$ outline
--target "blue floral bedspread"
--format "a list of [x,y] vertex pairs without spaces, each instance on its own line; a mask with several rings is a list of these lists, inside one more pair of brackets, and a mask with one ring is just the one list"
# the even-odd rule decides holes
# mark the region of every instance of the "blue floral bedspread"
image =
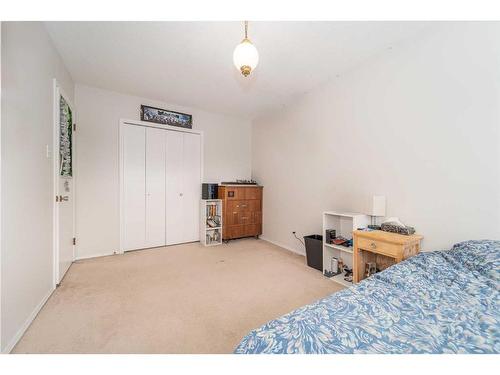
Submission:
[[500,241],[463,241],[447,251],[425,252],[391,267],[349,288],[278,318],[249,333],[235,349],[235,353],[500,353],[500,305],[499,301],[500,257]]

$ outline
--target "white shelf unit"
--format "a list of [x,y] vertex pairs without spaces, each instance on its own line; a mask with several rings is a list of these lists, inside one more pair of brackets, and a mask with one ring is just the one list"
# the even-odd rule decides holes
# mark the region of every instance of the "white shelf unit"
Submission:
[[[359,228],[366,228],[370,222],[370,216],[364,214],[343,212],[327,211],[323,213],[323,270],[331,271],[331,261],[332,257],[341,258],[346,266],[352,269],[353,263],[353,251],[352,247],[347,247],[339,245],[331,244],[326,243],[326,230],[333,229],[336,231],[336,236],[341,236],[348,239],[352,239],[352,232]],[[341,284],[345,286],[350,286],[353,284],[344,280],[344,272],[329,279],[333,281]]]
[[[214,246],[222,244],[222,199],[212,199],[204,200],[202,199],[200,203],[200,243],[205,246]],[[212,226],[208,223],[214,223],[215,221],[216,225]]]

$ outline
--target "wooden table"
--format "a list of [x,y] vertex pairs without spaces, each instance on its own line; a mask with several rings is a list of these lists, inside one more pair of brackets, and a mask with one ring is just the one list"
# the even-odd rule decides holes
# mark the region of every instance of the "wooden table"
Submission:
[[363,231],[357,230],[353,232],[353,282],[357,283],[365,278],[365,266],[367,262],[375,262],[378,269],[382,270],[405,259],[418,254],[423,236],[417,234],[409,235],[403,235],[381,231]]

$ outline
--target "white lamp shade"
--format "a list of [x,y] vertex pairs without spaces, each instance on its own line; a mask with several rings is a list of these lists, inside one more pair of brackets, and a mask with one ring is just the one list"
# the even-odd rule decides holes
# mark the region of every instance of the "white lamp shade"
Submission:
[[384,196],[373,196],[371,210],[371,216],[385,216],[386,212],[386,197]]
[[245,66],[249,66],[253,72],[256,67],[259,60],[259,56],[258,52],[256,48],[249,39],[244,39],[241,43],[237,45],[233,53],[233,60],[234,64],[238,70],[241,70],[241,67]]

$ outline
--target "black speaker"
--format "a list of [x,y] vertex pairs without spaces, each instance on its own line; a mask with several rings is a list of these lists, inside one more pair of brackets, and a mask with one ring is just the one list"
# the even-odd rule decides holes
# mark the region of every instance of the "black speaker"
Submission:
[[325,235],[325,239],[326,243],[331,244],[332,244],[334,239],[336,238],[336,230],[332,229],[327,229]]
[[217,199],[218,197],[218,184],[210,183],[203,183],[202,186],[202,199]]

